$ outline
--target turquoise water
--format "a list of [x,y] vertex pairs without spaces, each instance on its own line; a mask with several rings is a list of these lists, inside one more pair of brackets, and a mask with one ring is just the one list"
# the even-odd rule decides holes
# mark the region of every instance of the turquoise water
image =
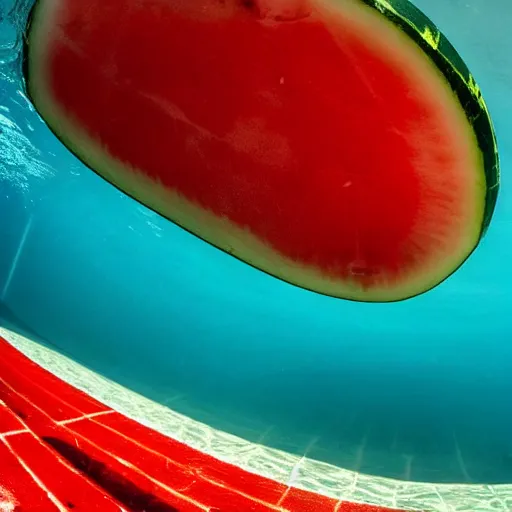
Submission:
[[481,86],[495,123],[501,152],[503,182],[497,210],[487,237],[467,264],[440,287],[416,299],[394,304],[359,304],[320,296],[278,281],[209,246],[120,193],[77,161],[44,126],[21,91],[19,45],[15,43],[31,2],[0,1],[0,323],[49,345],[119,382],[196,419],[254,441],[366,473],[418,481],[512,483],[512,280],[508,264],[512,259],[512,191],[508,178],[512,140],[512,38],[507,23],[512,9],[507,0],[417,0],[416,4],[432,17],[459,50]]

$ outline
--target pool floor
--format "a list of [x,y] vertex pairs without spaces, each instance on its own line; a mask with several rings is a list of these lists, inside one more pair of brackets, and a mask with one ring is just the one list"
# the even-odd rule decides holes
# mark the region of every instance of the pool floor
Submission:
[[[460,512],[509,511],[512,507],[512,485],[469,485],[417,483],[370,476],[266,447],[211,428],[141,396],[85,368],[61,354],[5,329],[0,329],[0,451],[5,452],[0,465],[0,482],[9,482],[10,488],[0,492],[14,499],[42,499],[43,493],[54,504],[40,510],[68,510],[84,497],[84,489],[92,488],[86,499],[102,499],[114,507],[100,510],[125,510],[118,506],[130,500],[129,510],[151,510],[167,512],[205,511],[216,512],[266,511],[291,512],[386,512],[392,510],[419,510],[433,512]],[[2,471],[11,477],[2,479]],[[148,498],[153,505],[146,508]]]

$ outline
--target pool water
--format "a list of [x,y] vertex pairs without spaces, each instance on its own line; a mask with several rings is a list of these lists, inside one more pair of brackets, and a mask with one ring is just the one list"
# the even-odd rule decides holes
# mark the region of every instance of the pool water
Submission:
[[81,164],[48,130],[24,95],[21,77],[21,31],[32,1],[0,0],[0,324],[60,351],[92,369],[177,411],[211,426],[255,442],[364,473],[415,481],[439,482],[512,483],[512,292],[512,278],[507,264],[512,258],[512,198],[507,176],[512,146],[512,38],[507,21],[512,13],[508,0],[415,0],[416,4],[438,24],[466,61],[481,86],[496,127],[501,156],[503,183],[494,221],[483,243],[462,269],[433,291],[409,301],[391,304],[361,304],[324,297],[286,284],[246,265],[203,242],[130,199]]

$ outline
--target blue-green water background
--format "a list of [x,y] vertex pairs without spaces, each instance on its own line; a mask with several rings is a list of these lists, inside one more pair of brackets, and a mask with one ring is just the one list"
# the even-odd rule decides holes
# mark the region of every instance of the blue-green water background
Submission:
[[352,303],[313,294],[270,277],[234,259],[179,229],[125,196],[82,165],[51,134],[22,93],[19,70],[20,32],[30,1],[0,0],[0,323],[50,344],[90,367],[189,416],[251,440],[363,472],[413,480],[465,482],[512,482],[512,279],[509,264],[512,260],[512,189],[508,178],[512,145],[512,5],[509,0],[416,0],[416,4],[436,22],[463,56],[481,86],[495,122],[502,159],[502,189],[494,220],[486,238],[467,264],[439,288],[407,302],[383,305]]

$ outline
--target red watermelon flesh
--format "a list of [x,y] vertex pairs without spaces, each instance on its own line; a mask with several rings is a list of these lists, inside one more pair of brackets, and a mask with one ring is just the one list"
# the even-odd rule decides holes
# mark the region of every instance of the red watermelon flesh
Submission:
[[449,83],[420,47],[378,11],[357,0],[39,0],[29,32],[28,85],[33,102],[56,134],[90,167],[136,199],[209,242],[260,269],[296,285],[333,296],[372,301],[403,299],[430,289],[456,269],[474,249],[481,235],[486,196],[486,181],[482,154],[469,120]]

